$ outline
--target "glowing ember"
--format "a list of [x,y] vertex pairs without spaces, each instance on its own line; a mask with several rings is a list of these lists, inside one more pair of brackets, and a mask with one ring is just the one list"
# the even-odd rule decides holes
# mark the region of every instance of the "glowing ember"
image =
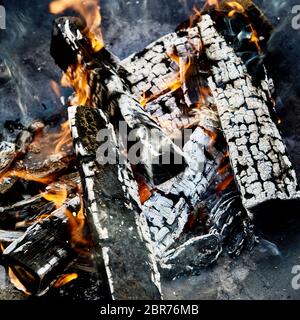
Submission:
[[72,273],[70,274],[65,274],[61,275],[55,283],[54,286],[54,288],[59,288],[74,280],[78,278],[78,274],[76,273]]

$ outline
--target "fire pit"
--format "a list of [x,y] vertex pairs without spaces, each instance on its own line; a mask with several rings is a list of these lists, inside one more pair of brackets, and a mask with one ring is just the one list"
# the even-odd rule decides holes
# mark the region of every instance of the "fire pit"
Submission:
[[[262,12],[251,1],[210,1],[201,9],[195,7],[190,18],[179,26],[176,31],[160,38],[142,50],[122,60],[113,55],[104,45],[100,27],[101,20],[97,1],[90,1],[88,8],[79,1],[67,2],[60,0],[51,2],[49,10],[57,15],[68,9],[78,11],[81,17],[63,16],[54,20],[51,43],[51,54],[55,62],[63,71],[62,85],[72,87],[74,91],[68,98],[57,82],[51,81],[52,90],[68,108],[68,119],[57,117],[47,121],[35,120],[26,125],[18,121],[7,121],[1,145],[0,186],[2,204],[0,221],[2,252],[1,259],[14,286],[30,295],[44,295],[52,288],[59,288],[80,278],[82,274],[94,273],[95,298],[130,299],[162,299],[161,282],[183,276],[200,275],[209,267],[226,257],[230,259],[260,246],[261,237],[254,229],[262,217],[274,217],[285,208],[296,212],[299,205],[299,194],[296,174],[279,128],[280,120],[276,112],[277,105],[273,82],[269,75],[268,65],[263,58],[274,28]],[[10,76],[8,67],[4,73]]]

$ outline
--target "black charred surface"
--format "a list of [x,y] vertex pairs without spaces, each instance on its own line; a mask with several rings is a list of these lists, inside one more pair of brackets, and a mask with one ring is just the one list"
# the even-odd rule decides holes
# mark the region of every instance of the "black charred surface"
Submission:
[[74,256],[68,242],[67,220],[56,217],[51,217],[31,227],[26,231],[25,235],[11,244],[4,252],[1,257],[1,263],[7,267],[10,267],[19,280],[31,294],[37,294],[47,290],[49,286],[66,267],[72,260]]
[[[135,192],[129,188],[134,188],[133,180],[133,176],[126,177],[126,171],[130,176],[130,172],[125,166],[121,169],[119,164],[100,164],[97,160],[97,149],[103,144],[95,141],[99,130],[108,128],[106,120],[100,115],[99,110],[82,107],[77,107],[75,128],[77,128],[79,139],[75,140],[75,148],[80,144],[87,154],[78,153],[79,166],[84,188],[85,206],[95,248],[96,259],[98,266],[99,274],[106,283],[104,290],[109,290],[111,297],[118,299],[160,299],[160,294],[152,279],[152,263],[149,257],[149,250],[146,243],[141,236],[142,231],[138,223],[140,212],[136,199],[132,198],[127,192]],[[114,145],[113,136],[110,136],[109,142],[116,152],[118,158],[118,146]],[[90,176],[87,172],[87,168],[94,173]],[[121,174],[125,174],[124,178],[120,178]]]

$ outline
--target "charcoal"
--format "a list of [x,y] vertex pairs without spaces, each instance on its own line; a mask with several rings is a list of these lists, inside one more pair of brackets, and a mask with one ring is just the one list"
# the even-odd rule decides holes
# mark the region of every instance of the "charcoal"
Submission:
[[80,201],[79,197],[75,197],[56,211],[49,217],[29,227],[23,236],[14,241],[6,248],[1,256],[1,263],[6,267],[11,269],[14,274],[30,294],[40,295],[46,292],[64,270],[72,261],[75,257],[75,253],[72,249],[69,241],[68,232],[68,221],[65,212],[66,208],[77,211]]

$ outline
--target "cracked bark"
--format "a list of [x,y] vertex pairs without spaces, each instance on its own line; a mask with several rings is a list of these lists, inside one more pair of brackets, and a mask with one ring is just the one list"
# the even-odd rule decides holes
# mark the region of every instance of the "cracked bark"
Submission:
[[101,110],[83,107],[73,107],[68,109],[75,147],[84,188],[87,216],[96,248],[96,259],[103,275],[104,268],[111,297],[115,299],[160,299],[160,279],[153,253],[152,245],[146,220],[141,210],[137,187],[128,161],[123,164],[119,162],[113,164],[103,163],[102,154],[97,154],[97,149],[105,142],[97,141],[98,130],[106,129],[110,132],[109,141],[111,149],[115,151],[118,162],[120,157],[120,149],[114,128],[105,115]]
[[199,25],[201,35],[207,58],[212,64],[211,75],[208,80],[218,111],[224,135],[228,144],[230,158],[235,177],[245,208],[251,212],[262,203],[272,200],[279,199],[286,200],[299,198],[297,182],[295,173],[287,154],[286,149],[279,131],[270,114],[271,95],[268,91],[268,79],[263,80],[260,86],[254,86],[243,62],[215,29],[213,21],[209,15],[204,15]]

